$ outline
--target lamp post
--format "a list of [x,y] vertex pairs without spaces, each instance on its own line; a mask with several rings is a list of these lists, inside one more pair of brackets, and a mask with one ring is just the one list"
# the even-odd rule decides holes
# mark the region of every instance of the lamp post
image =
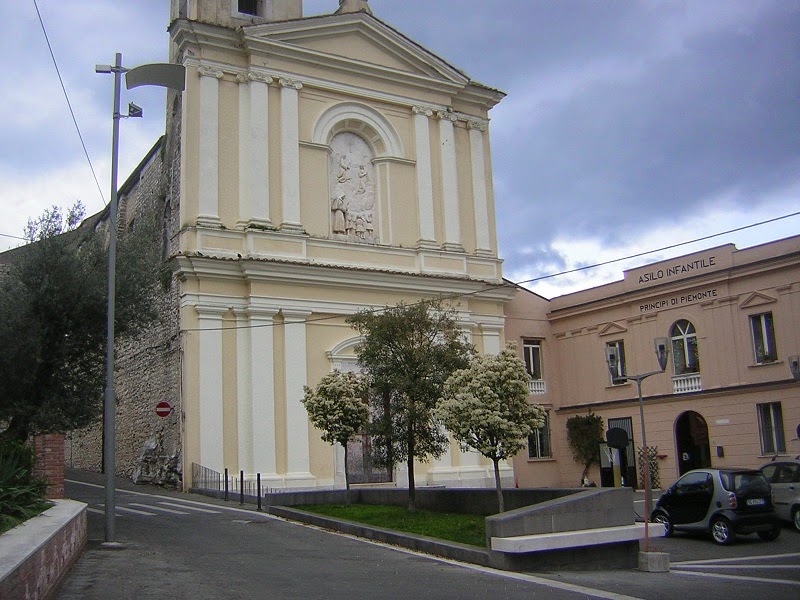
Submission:
[[122,53],[116,53],[114,65],[96,65],[96,73],[114,73],[114,91],[112,121],[111,189],[109,209],[109,237],[107,319],[106,375],[103,418],[103,463],[105,474],[105,545],[115,546],[115,414],[116,404],[114,374],[115,302],[116,259],[118,192],[117,186],[119,143],[119,119],[142,116],[142,109],[131,102],[128,115],[120,115],[121,75],[126,73],[126,89],[146,85],[152,85],[165,87],[181,91],[185,90],[185,69],[182,65],[172,64],[147,64],[130,70],[122,66]]
[[796,355],[788,356],[788,360],[791,373],[795,382],[800,382],[800,356]]
[[635,381],[637,385],[644,459],[645,505],[644,521],[645,525],[645,552],[649,552],[649,521],[652,504],[652,490],[649,455],[646,438],[646,430],[644,416],[641,384],[643,380],[651,376],[665,372],[669,356],[668,348],[669,342],[667,338],[654,338],[654,347],[660,370],[653,371],[638,375],[620,374],[618,367],[620,359],[617,355],[617,348],[612,346],[606,346],[606,362],[612,378],[612,382]]

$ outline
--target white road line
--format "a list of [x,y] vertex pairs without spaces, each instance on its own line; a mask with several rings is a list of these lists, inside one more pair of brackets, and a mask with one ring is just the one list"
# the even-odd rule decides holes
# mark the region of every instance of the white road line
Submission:
[[182,503],[178,503],[162,501],[159,501],[158,504],[189,510],[199,512],[213,514],[221,514],[221,511],[217,510],[212,510],[203,508],[188,506]]
[[695,565],[721,563],[742,562],[753,560],[769,560],[777,558],[793,558],[800,557],[800,553],[788,553],[784,554],[763,555],[757,556],[748,556],[724,558],[677,562],[671,563],[671,566],[682,565]]
[[796,564],[786,565],[763,565],[759,564],[737,565],[715,564],[709,564],[707,565],[679,565],[681,566],[670,565],[670,568],[684,569],[689,570],[712,569],[747,570],[760,570],[783,569],[800,570],[800,565]]
[[172,514],[183,515],[188,515],[191,513],[166,508],[158,507],[158,506],[136,503],[128,503],[132,506],[136,506],[153,510],[160,511]]
[[122,506],[116,506],[116,510],[121,511],[128,512],[144,516],[157,516],[157,513],[150,512],[126,507]]
[[88,507],[85,509],[89,512],[90,512],[103,515],[105,514],[105,511],[98,509],[90,507]]
[[800,581],[784,580],[755,577],[749,577],[734,575],[695,572],[686,570],[673,571],[676,575],[691,576],[741,581],[755,582],[773,584],[781,584],[793,586],[800,586]]

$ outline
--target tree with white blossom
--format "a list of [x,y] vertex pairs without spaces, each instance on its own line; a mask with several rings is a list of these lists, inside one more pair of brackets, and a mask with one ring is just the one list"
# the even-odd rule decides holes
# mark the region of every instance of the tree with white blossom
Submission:
[[517,356],[515,345],[509,344],[499,355],[484,355],[476,357],[466,369],[458,370],[449,377],[445,385],[444,397],[435,412],[437,418],[461,445],[474,450],[493,461],[499,512],[505,511],[499,468],[500,461],[510,458],[525,446],[527,437],[536,429],[544,425],[545,413],[541,406],[527,403],[529,376],[521,359]]
[[323,377],[314,389],[304,386],[304,396],[302,400],[312,424],[322,431],[322,440],[332,444],[339,443],[344,449],[344,461],[346,489],[350,488],[348,473],[347,443],[366,428],[369,416],[368,407],[365,401],[367,390],[367,383],[364,376],[358,373],[335,370]]

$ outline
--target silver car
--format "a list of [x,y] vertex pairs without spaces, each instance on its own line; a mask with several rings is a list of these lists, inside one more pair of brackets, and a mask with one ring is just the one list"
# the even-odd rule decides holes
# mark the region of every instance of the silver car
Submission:
[[760,469],[772,486],[775,512],[781,520],[792,522],[796,530],[800,531],[800,455],[794,459],[776,460],[765,465]]
[[773,541],[779,536],[781,529],[780,523],[773,509],[771,486],[761,471],[753,469],[709,469],[690,470],[674,483],[659,499],[651,515],[651,522],[664,524],[666,537],[676,531],[709,533],[715,543],[725,545],[733,543],[737,534],[757,533],[762,540]]

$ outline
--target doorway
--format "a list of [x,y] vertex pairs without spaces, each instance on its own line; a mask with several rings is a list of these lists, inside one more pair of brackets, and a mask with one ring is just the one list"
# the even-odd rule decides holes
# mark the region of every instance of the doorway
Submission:
[[693,411],[688,411],[681,414],[676,421],[675,428],[679,476],[693,469],[711,467],[711,459],[707,421],[698,413]]

